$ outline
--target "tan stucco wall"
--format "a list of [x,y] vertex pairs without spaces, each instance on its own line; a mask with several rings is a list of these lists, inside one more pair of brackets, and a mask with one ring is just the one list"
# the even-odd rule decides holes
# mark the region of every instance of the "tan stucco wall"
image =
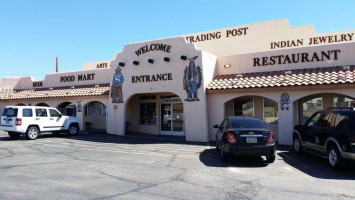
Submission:
[[[183,77],[185,66],[188,66],[190,60],[183,60],[179,58],[184,54],[188,58],[199,56],[194,62],[202,68],[203,78],[202,86],[198,91],[198,96],[200,101],[191,102],[183,101],[185,132],[186,139],[189,141],[207,141],[207,106],[204,86],[211,80],[213,76],[216,57],[209,54],[204,54],[200,51],[196,50],[193,44],[186,44],[184,38],[174,38],[170,39],[133,44],[125,46],[124,50],[121,54],[117,54],[112,64],[111,77],[113,76],[115,69],[119,62],[123,62],[127,65],[121,68],[125,79],[123,86],[123,98],[125,103],[118,105],[117,111],[112,110],[113,105],[110,98],[109,109],[109,124],[117,123],[116,127],[108,125],[107,129],[108,133],[122,135],[125,133],[124,126],[127,114],[127,103],[129,98],[136,94],[160,93],[169,92],[174,93],[182,99],[186,99],[186,92],[183,88]],[[132,83],[131,77],[142,75],[154,75],[158,73],[172,73],[172,80],[140,83]],[[152,44],[153,43],[161,43],[171,45],[171,53],[155,51],[145,53],[138,57],[134,52],[143,46]],[[171,62],[164,62],[163,57],[169,57]],[[154,59],[154,64],[147,63],[147,59]],[[137,66],[131,63],[136,60],[141,63]],[[116,117],[116,122],[113,121]],[[206,62],[204,59],[208,59]]]
[[[309,43],[310,38],[326,36],[331,36],[338,35],[338,39],[340,34],[351,34],[355,33],[355,30],[342,31],[322,33],[317,33],[313,25],[290,26],[287,19],[278,19],[269,21],[255,23],[225,28],[190,34],[184,35],[184,37],[189,37],[193,36],[195,39],[198,35],[201,39],[202,34],[203,35],[220,32],[222,36],[218,39],[207,39],[204,41],[194,42],[198,50],[202,50],[213,54],[219,56],[231,55],[265,51],[276,50],[271,48],[271,42],[298,40],[303,39],[303,45],[299,47],[305,47],[310,46]],[[233,36],[230,31],[235,30],[241,29],[240,30],[242,34],[240,34]],[[355,34],[351,39],[355,42]],[[243,28],[247,28],[245,35],[243,29]],[[227,33],[229,30],[229,37],[227,37]],[[317,46],[321,44],[310,45],[313,46]],[[187,42],[191,42],[188,38]],[[349,41],[344,41],[343,44]],[[289,47],[290,49],[295,47]]]
[[208,108],[209,134],[210,140],[215,140],[215,135],[216,131],[213,127],[214,124],[219,124],[223,119],[225,115],[224,104],[232,99],[239,97],[256,95],[269,98],[277,102],[279,102],[281,94],[285,92],[289,94],[290,99],[289,110],[281,110],[279,103],[278,115],[278,140],[280,144],[292,145],[292,133],[293,127],[300,122],[296,119],[298,111],[296,106],[299,99],[312,95],[317,94],[324,94],[325,98],[324,105],[332,105],[332,96],[335,94],[345,95],[350,97],[355,98],[355,90],[350,88],[346,89],[340,88],[338,89],[329,89],[297,90],[282,90],[278,91],[252,92],[225,93],[207,93],[208,104]]
[[39,103],[45,103],[49,105],[51,107],[57,108],[61,103],[65,102],[69,102],[75,104],[77,107],[78,103],[77,101],[81,101],[82,108],[82,112],[77,112],[76,115],[77,119],[78,118],[81,125],[81,129],[82,131],[85,127],[84,126],[86,121],[88,121],[92,120],[92,128],[99,129],[104,129],[107,125],[104,119],[100,118],[98,122],[97,120],[99,119],[92,119],[84,120],[84,112],[85,114],[84,108],[87,103],[94,101],[98,101],[106,105],[106,108],[108,103],[108,99],[107,95],[102,97],[81,97],[67,98],[45,99],[35,99],[17,100],[5,101],[1,101],[0,104],[1,112],[5,106],[10,106],[22,103],[23,104],[28,105],[26,106],[31,105],[33,106]]

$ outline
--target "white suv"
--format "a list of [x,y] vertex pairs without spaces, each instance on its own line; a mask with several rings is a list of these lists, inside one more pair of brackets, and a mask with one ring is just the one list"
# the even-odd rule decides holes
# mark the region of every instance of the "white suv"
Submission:
[[63,116],[57,109],[49,107],[29,106],[7,106],[4,110],[1,117],[0,130],[7,131],[11,138],[19,138],[21,134],[25,134],[26,138],[32,140],[36,139],[41,132],[51,132],[55,134],[60,133],[66,131],[70,135],[77,135],[80,129],[80,124],[77,118],[67,116]]

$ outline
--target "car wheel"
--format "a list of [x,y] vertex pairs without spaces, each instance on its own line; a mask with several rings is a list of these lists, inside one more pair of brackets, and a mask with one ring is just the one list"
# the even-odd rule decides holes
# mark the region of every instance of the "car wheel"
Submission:
[[12,132],[8,132],[8,136],[9,134],[10,138],[15,139],[19,139],[19,138],[21,134],[20,133]]
[[273,155],[271,156],[266,156],[266,159],[268,163],[273,163],[275,161],[275,157],[277,156]]
[[74,124],[71,124],[68,129],[68,132],[69,136],[74,136],[78,134],[79,130],[78,126]]
[[215,147],[216,145],[216,150],[219,151],[220,149],[219,145],[218,142],[219,144],[218,139],[216,135],[216,143]]
[[226,162],[229,161],[230,157],[229,153],[228,153],[224,151],[224,147],[223,142],[221,143],[220,154],[222,162]]
[[300,139],[298,136],[295,136],[293,140],[293,148],[294,152],[299,154],[300,152],[301,154],[302,148],[302,147]]
[[27,139],[34,140],[38,138],[40,132],[38,128],[33,126],[31,127],[30,127],[27,129],[26,136]]
[[336,145],[332,144],[331,145],[328,150],[328,162],[329,166],[333,169],[338,169],[342,168],[343,158],[342,158],[338,149]]

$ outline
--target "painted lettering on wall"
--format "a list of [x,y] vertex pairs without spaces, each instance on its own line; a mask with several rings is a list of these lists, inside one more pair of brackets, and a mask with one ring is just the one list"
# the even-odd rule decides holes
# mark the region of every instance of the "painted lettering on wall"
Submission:
[[95,76],[95,73],[91,73],[89,74],[81,74],[77,75],[77,79],[74,75],[66,76],[61,76],[60,78],[60,82],[74,82],[75,80],[82,81],[94,80]]
[[39,87],[43,86],[43,82],[33,82],[33,87]]
[[186,37],[187,42],[192,43],[206,41],[210,40],[221,39],[223,35],[223,37],[227,38],[239,36],[247,35],[247,30],[250,28],[246,27],[242,27],[244,28],[233,29],[229,29],[222,33],[221,31],[212,32],[199,34],[199,35],[186,36],[185,39]]
[[96,68],[107,68],[108,67],[107,63],[101,63],[97,64]]
[[145,82],[150,82],[163,81],[172,80],[172,73],[166,73],[164,74],[148,75],[132,76],[132,83]]
[[145,53],[152,51],[163,51],[167,53],[170,53],[171,51],[171,46],[166,44],[161,44],[158,43],[154,44],[146,45],[140,48],[136,51],[135,52],[137,56],[139,56]]
[[346,34],[341,34],[324,36],[314,37],[309,38],[304,40],[304,39],[289,40],[283,41],[271,42],[270,44],[270,48],[273,49],[278,49],[292,47],[304,46],[309,45],[309,46],[321,44],[327,44],[345,42],[353,41],[355,40],[354,35],[354,33],[348,33]]
[[339,50],[328,50],[330,51],[325,51],[309,53],[298,53],[286,55],[280,55],[264,57],[253,58],[253,66],[255,67],[259,66],[280,65],[298,63],[302,63],[315,62],[333,60],[338,60],[338,55],[342,52]]

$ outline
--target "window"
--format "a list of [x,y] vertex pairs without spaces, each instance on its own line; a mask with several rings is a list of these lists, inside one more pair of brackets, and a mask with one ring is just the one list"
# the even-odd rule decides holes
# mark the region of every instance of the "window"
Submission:
[[23,117],[32,117],[33,116],[33,112],[32,109],[23,109],[22,114]]
[[264,98],[264,119],[265,123],[270,124],[278,124],[278,103],[270,99],[266,98]]
[[238,98],[234,100],[234,115],[236,116],[240,116],[253,117],[254,115],[254,99],[252,98]]
[[139,120],[140,124],[155,125],[156,123],[156,103],[140,103],[140,109],[139,114],[140,112]]
[[61,114],[57,112],[57,111],[53,109],[49,109],[50,117],[60,117],[61,115]]
[[318,98],[314,98],[303,103],[302,104],[302,117],[301,121],[307,121],[314,113],[318,111],[323,110],[323,102],[322,97],[316,97]]
[[315,126],[315,124],[318,120],[320,116],[321,113],[316,113],[316,114],[312,116],[312,117],[309,121],[307,126]]
[[317,127],[324,128],[329,128],[332,124],[334,114],[333,113],[329,113],[329,112],[327,113],[323,113],[320,118],[317,122]]
[[85,105],[85,116],[106,116],[106,106],[100,102],[96,101],[92,102],[88,103],[90,104]]
[[47,114],[47,110],[45,109],[35,109],[36,113],[36,116],[39,117],[47,117],[48,115]]
[[355,107],[355,101],[354,99],[343,96],[334,96],[333,99],[333,106],[336,107]]
[[266,128],[264,123],[261,120],[257,119],[252,119],[238,118],[234,118],[236,119],[231,119],[230,122],[231,125],[229,126],[232,128]]
[[5,108],[2,114],[2,116],[13,117],[17,117],[17,115],[18,109],[14,108]]
[[344,112],[339,112],[336,117],[335,124],[336,125],[334,125],[337,130],[341,131],[348,132],[348,131],[350,127],[350,120],[348,114]]

